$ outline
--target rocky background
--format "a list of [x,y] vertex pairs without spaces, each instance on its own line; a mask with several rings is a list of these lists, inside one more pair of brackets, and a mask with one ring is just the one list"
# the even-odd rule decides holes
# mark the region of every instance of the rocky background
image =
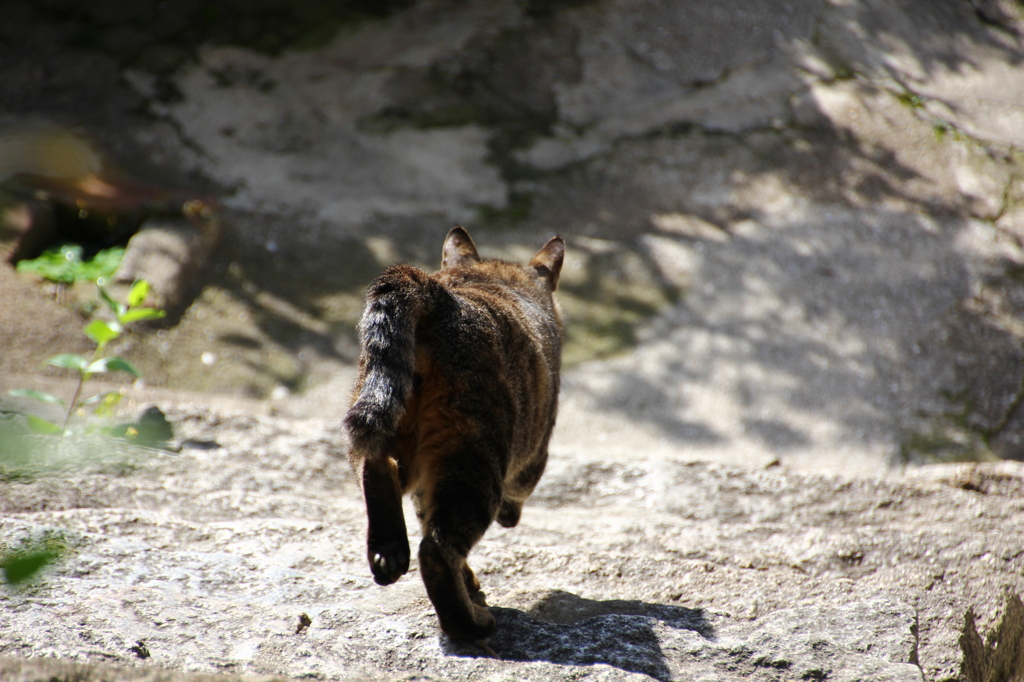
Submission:
[[[125,389],[125,415],[158,403],[172,421],[176,453],[74,437],[43,442],[35,461],[8,464],[0,489],[0,540],[9,549],[43,543],[61,557],[32,584],[3,587],[0,671],[20,679],[148,679],[146,675],[224,672],[321,679],[958,679],[962,655],[958,640],[969,608],[983,633],[996,627],[1007,590],[1024,591],[1020,521],[1024,450],[1024,287],[1024,5],[1010,0],[765,0],[754,2],[530,1],[76,3],[6,2],[0,27],[0,185],[4,190],[3,253],[17,254],[40,226],[68,221],[53,186],[81,188],[98,177],[132,198],[133,234],[125,267],[154,281],[170,320],[130,335],[115,349],[140,367],[145,380]],[[466,225],[485,254],[521,259],[558,232],[570,249],[559,294],[569,320],[562,406],[548,473],[515,530],[492,529],[472,558],[500,625],[489,644],[501,661],[440,636],[415,569],[394,587],[375,587],[362,558],[363,519],[338,428],[351,381],[362,289],[381,268],[401,260],[436,268],[443,234],[455,222]],[[37,369],[48,356],[89,347],[80,331],[96,292],[80,286],[58,290],[0,266],[0,388],[46,388],[68,398],[74,389],[56,368]],[[216,210],[190,222],[166,208],[199,198]],[[15,152],[59,148],[53,158]]]

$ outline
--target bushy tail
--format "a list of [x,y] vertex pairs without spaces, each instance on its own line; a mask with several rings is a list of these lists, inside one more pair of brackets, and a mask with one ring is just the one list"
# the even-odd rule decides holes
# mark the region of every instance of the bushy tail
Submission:
[[353,449],[365,456],[381,455],[384,444],[394,435],[413,388],[416,326],[430,310],[438,297],[448,294],[442,286],[414,267],[399,265],[388,269],[371,284],[367,293],[367,303],[358,328],[361,343],[360,382],[357,386],[358,394],[345,419]]

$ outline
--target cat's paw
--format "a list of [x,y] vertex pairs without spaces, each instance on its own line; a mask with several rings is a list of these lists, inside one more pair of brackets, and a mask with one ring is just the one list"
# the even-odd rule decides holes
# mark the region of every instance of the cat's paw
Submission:
[[371,571],[377,584],[384,585],[392,584],[408,571],[410,558],[410,549],[407,541],[391,541],[368,547],[368,558]]
[[523,506],[522,502],[516,502],[505,499],[502,502],[496,517],[497,522],[503,527],[508,528],[516,526],[519,522],[521,515]]
[[473,641],[484,639],[488,637],[493,633],[495,626],[495,619],[487,608],[471,603],[468,612],[446,612],[443,617],[439,610],[438,613],[441,629],[453,639]]

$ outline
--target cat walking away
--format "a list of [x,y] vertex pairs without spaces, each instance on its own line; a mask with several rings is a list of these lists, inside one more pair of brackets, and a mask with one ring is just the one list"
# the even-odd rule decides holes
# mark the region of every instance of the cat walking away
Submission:
[[465,558],[494,520],[506,528],[518,524],[522,506],[544,472],[550,435],[556,419],[563,321],[554,297],[564,256],[564,240],[555,236],[525,265],[481,258],[467,231],[455,226],[444,241],[441,269],[431,275],[409,265],[396,265],[384,271],[368,288],[365,310],[359,326],[361,353],[358,376],[345,422],[350,442],[349,460],[363,493],[368,519],[367,556],[374,579],[382,586],[396,582],[409,569],[410,551],[401,499],[410,492],[424,536],[419,547],[419,569],[443,631],[455,639],[478,640],[491,634],[495,621],[487,607],[478,581]]

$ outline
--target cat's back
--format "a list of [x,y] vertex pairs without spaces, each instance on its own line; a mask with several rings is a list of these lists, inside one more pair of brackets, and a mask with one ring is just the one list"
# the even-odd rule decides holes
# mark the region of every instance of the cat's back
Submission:
[[[561,314],[551,294],[536,285],[522,266],[502,261],[486,261],[470,267],[461,267],[442,270],[431,276],[451,295],[454,304],[435,317],[436,332],[452,331],[459,336],[445,334],[445,345],[458,347],[465,351],[478,351],[482,357],[500,355],[493,360],[514,365],[525,361],[544,364],[549,371],[558,373],[562,331]],[[507,365],[495,370],[513,370]]]
[[537,286],[522,266],[489,260],[469,268],[450,268],[431,275],[450,295],[454,305],[436,315],[421,337],[424,345],[418,354],[425,372],[418,396],[440,398],[449,417],[459,414],[487,426],[481,430],[504,443],[512,459],[505,465],[510,476],[516,475],[536,457],[544,457],[546,442],[556,418],[559,383],[561,336],[561,317],[550,293]]

